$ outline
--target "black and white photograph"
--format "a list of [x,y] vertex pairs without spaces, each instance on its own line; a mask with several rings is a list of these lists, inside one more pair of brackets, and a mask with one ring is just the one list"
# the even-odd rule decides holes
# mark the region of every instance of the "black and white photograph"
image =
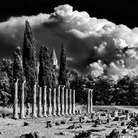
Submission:
[[134,0],[47,0],[1,0],[0,3],[0,138],[138,138],[138,2]]

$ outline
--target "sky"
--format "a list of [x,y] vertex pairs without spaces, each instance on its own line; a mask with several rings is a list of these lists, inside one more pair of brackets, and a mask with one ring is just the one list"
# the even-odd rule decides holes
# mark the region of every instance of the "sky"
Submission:
[[67,52],[67,64],[70,69],[75,69],[83,74],[90,74],[96,77],[101,75],[110,76],[117,79],[126,75],[134,76],[138,74],[138,66],[137,68],[138,60],[138,15],[137,17],[138,10],[136,1],[124,0],[107,0],[82,1],[68,0],[19,0],[21,1],[15,0],[5,0],[1,1],[0,16],[0,58],[5,57],[13,57],[12,51],[18,46],[22,47],[23,43],[23,39],[24,27],[25,20],[29,21],[32,28],[36,48],[38,57],[39,53],[39,49],[41,45],[45,45],[49,47],[50,51],[54,47],[57,53],[58,59],[60,55],[60,47],[62,43],[64,44]]

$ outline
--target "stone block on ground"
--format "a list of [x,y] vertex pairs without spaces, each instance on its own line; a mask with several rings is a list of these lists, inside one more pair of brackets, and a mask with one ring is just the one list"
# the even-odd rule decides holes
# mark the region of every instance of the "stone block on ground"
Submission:
[[19,137],[21,138],[47,138],[43,136],[42,136],[37,132],[32,132],[28,134],[24,134]]

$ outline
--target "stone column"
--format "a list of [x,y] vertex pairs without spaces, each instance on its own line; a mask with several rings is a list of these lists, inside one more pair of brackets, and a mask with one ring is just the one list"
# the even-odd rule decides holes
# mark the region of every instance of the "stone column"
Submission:
[[118,110],[115,110],[113,113],[114,118],[115,117],[118,117]]
[[47,88],[48,87],[44,86],[43,91],[43,116],[46,117],[47,115]]
[[129,113],[126,113],[126,120],[130,120],[130,116]]
[[87,103],[87,113],[90,113],[90,90],[88,88],[88,92]]
[[20,116],[21,120],[23,118],[25,118],[24,104],[24,85],[26,81],[25,80],[22,84],[21,97],[20,110]]
[[92,113],[93,107],[93,90],[90,90],[90,113]]
[[62,86],[61,93],[61,115],[63,115],[64,117],[65,113],[64,102],[64,94],[65,86]]
[[14,97],[13,111],[13,117],[14,119],[18,119],[18,78],[15,84]]
[[51,88],[49,88],[48,99],[48,103],[49,101],[48,106],[48,115],[51,116],[52,114],[52,109],[51,96]]
[[60,85],[57,89],[57,115],[60,116],[61,115],[60,112]]
[[55,116],[56,116],[56,88],[54,88],[52,92],[53,94],[52,93],[53,97],[53,102],[52,107],[53,105],[52,110],[52,115]]
[[73,114],[72,113],[72,91],[73,90],[69,89],[69,115]]
[[36,85],[37,87],[37,82],[35,82],[33,92],[33,99],[32,112],[32,117],[37,117],[36,110],[36,87],[37,89]]
[[73,90],[72,93],[72,114],[75,115],[75,90]]
[[38,98],[38,117],[42,117],[42,89],[43,88],[39,87]]
[[68,115],[68,89],[66,87],[65,100],[65,115]]

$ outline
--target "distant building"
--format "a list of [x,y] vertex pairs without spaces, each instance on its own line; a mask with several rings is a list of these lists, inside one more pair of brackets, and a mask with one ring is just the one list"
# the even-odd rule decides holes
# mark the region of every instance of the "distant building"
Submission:
[[53,69],[59,69],[57,56],[56,55],[55,49],[53,48],[52,47],[52,51],[50,56],[51,62],[53,66]]

